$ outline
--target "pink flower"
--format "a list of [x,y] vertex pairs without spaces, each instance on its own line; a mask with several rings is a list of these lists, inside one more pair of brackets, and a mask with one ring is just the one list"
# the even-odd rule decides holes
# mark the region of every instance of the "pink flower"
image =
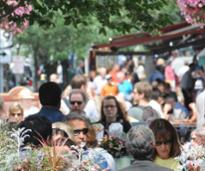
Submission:
[[25,11],[24,7],[17,7],[19,8],[15,9],[14,13],[18,16],[22,17],[24,15]]
[[200,2],[198,5],[199,8],[202,8],[203,6],[202,2],[201,4]]
[[182,15],[184,15],[185,18],[188,23],[195,24],[193,23],[200,24],[205,24],[203,16],[204,16],[205,2],[205,0],[177,0],[177,3],[181,11]]
[[188,5],[189,6],[193,7],[197,7],[201,0],[184,0],[184,3]]
[[29,21],[27,20],[25,20],[23,24],[24,29],[25,28],[28,28],[29,24]]
[[16,0],[7,0],[7,2],[6,3],[10,6],[17,6],[18,4]]
[[32,10],[32,6],[31,5],[27,5],[24,9],[24,13],[26,14],[30,14],[30,13]]

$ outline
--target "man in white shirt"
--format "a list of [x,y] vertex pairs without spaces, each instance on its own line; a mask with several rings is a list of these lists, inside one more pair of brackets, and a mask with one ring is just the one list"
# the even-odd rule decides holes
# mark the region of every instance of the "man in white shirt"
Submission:
[[196,98],[196,106],[198,111],[197,120],[197,128],[199,128],[203,127],[203,126],[205,123],[205,88],[201,93],[200,92]]
[[88,98],[86,103],[84,107],[83,108],[84,112],[85,112],[87,117],[92,121],[90,122],[97,122],[99,121],[101,116],[100,117],[100,113],[98,109],[98,104],[94,99],[89,96],[87,89],[87,78],[86,80],[85,76],[79,74],[75,76],[74,76],[72,80],[71,81],[71,88],[74,89],[79,89],[84,93],[86,93],[87,98]]

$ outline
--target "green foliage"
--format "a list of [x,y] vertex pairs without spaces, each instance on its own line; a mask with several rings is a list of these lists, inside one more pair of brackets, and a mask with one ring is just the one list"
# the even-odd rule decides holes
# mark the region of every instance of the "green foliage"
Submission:
[[64,24],[64,20],[62,14],[58,13],[54,18],[55,26],[45,28],[36,23],[29,28],[23,33],[18,35],[16,38],[16,43],[19,43],[21,45],[26,45],[29,50],[32,54],[37,56],[39,64],[42,63],[46,64],[56,60],[66,59],[69,53],[74,52],[79,57],[86,57],[88,54],[88,50],[92,45],[92,44],[96,42],[107,41],[110,35],[113,35],[113,31],[109,30],[109,31],[105,28],[107,35],[102,34],[98,33],[99,24],[94,17],[90,17],[90,25],[86,26],[83,24],[78,24],[77,28],[72,24],[68,26]]
[[26,30],[23,34],[18,35],[16,42],[27,49],[27,52],[33,55],[35,63],[35,67],[39,66],[39,64],[46,64],[54,62],[58,60],[67,59],[69,53],[75,53],[79,58],[83,58],[87,56],[90,47],[95,43],[108,42],[108,38],[118,35],[134,33],[139,31],[143,32],[146,31],[153,34],[158,33],[158,29],[168,24],[176,22],[180,20],[178,16],[179,10],[177,7],[175,0],[165,1],[167,0],[106,0],[100,1],[94,0],[34,0],[29,2],[33,5],[33,10],[31,14],[27,16],[32,26]]
[[[177,3],[173,0],[168,1],[164,0],[100,0],[59,0],[34,0],[32,1],[22,0],[21,3],[27,2],[32,5],[33,10],[30,14],[23,17],[16,18],[12,17],[12,11],[6,3],[1,4],[2,10],[6,13],[10,20],[15,20],[19,22],[24,20],[25,18],[29,20],[32,25],[36,22],[44,26],[53,26],[57,24],[52,20],[60,11],[65,25],[72,25],[77,28],[80,23],[86,26],[90,25],[90,18],[93,17],[99,22],[98,32],[105,33],[106,29],[104,29],[105,27],[126,33],[126,32],[130,32],[133,28],[137,30],[144,31],[152,31],[173,22],[173,15],[178,9],[176,5],[172,5]],[[170,14],[162,10],[168,6],[174,6]]]

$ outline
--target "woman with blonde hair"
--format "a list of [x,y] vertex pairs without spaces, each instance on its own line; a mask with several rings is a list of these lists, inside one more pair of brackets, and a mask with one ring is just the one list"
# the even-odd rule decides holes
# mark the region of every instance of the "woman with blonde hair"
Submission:
[[12,104],[9,108],[9,113],[7,121],[10,123],[15,123],[17,124],[24,120],[24,111],[22,107],[19,103],[16,102]]

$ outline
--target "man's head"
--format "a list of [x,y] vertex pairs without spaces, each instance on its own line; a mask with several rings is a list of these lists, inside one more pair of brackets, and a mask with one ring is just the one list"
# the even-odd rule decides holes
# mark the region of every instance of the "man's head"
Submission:
[[152,86],[147,82],[139,82],[137,83],[136,83],[133,91],[134,95],[134,97],[133,97],[135,102],[139,102],[141,100],[145,100],[149,101],[150,97],[152,93]]
[[112,84],[112,78],[110,74],[109,74],[105,76],[106,80],[107,80],[108,84]]
[[72,89],[79,89],[86,90],[87,82],[87,80],[85,76],[80,74],[76,74],[78,75],[75,75],[72,79],[70,84]]
[[99,68],[98,72],[100,76],[104,78],[106,74],[107,70],[106,72],[106,68],[102,67],[103,68]]
[[69,100],[70,110],[73,111],[83,111],[84,108],[86,104],[88,99],[87,100],[87,95],[80,89],[74,89],[70,92],[69,96]]
[[24,140],[24,144],[32,144],[36,146],[42,146],[42,142],[46,142],[51,138],[52,134],[52,125],[47,118],[43,117],[44,116],[34,115],[30,115],[23,121],[19,124],[19,128],[31,129],[29,130],[32,130],[27,133],[30,136],[27,136]]
[[121,71],[122,72],[118,72],[117,74],[117,78],[120,83],[124,81],[125,79],[125,73]]
[[171,105],[173,107],[174,107],[176,102],[178,101],[176,93],[168,93],[170,94],[166,95],[165,99],[165,103],[167,103]]
[[68,116],[66,117],[65,121],[72,129],[73,137],[72,135],[72,140],[76,145],[81,146],[82,144],[85,145],[87,143],[88,139],[89,127],[90,123],[88,119],[81,115],[73,113],[73,114],[66,115]]
[[53,82],[49,82],[42,84],[39,89],[39,96],[40,102],[42,106],[50,106],[59,108],[60,107],[61,97],[62,91],[60,87],[57,83]]
[[154,135],[151,129],[147,127],[140,125],[142,126],[137,126],[130,129],[127,135],[126,144],[126,148],[128,151],[135,159],[140,160],[152,160],[154,155],[154,148],[155,142]]

